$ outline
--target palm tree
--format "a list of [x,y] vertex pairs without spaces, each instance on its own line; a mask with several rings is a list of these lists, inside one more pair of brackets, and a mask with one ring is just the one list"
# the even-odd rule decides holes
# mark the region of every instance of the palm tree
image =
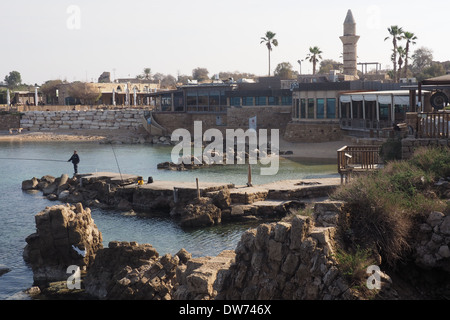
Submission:
[[392,56],[394,70],[393,68],[394,80],[394,82],[397,82],[397,72],[396,74],[397,68],[397,41],[403,39],[403,29],[395,25],[388,28],[388,30],[390,37],[385,37],[385,41],[391,37],[392,37],[393,49],[393,58]]
[[406,50],[401,46],[400,45],[397,49],[397,52],[399,56],[398,61],[398,74],[397,78],[400,79],[401,75],[402,67],[404,60],[404,59],[406,56]]
[[278,42],[276,38],[275,40],[275,36],[276,34],[270,31],[267,31],[265,35],[265,37],[261,37],[261,41],[260,44],[265,43],[268,49],[269,61],[269,77],[270,75],[270,68],[271,70],[270,63],[270,54],[272,50],[272,46],[278,46]]
[[319,47],[315,46],[316,47],[310,47],[309,49],[310,53],[308,54],[306,58],[310,60],[308,61],[313,63],[313,75],[315,75],[316,71],[316,65],[318,61],[319,63],[319,59],[322,59],[322,55],[321,57],[322,52]]
[[407,76],[408,66],[409,52],[411,43],[412,45],[416,44],[415,40],[417,40],[417,38],[414,33],[404,31],[406,32],[403,33],[403,37],[406,41],[405,54],[405,60],[404,75],[405,79]]
[[151,73],[151,68],[144,68],[143,72],[144,74],[145,79],[148,80],[150,79]]

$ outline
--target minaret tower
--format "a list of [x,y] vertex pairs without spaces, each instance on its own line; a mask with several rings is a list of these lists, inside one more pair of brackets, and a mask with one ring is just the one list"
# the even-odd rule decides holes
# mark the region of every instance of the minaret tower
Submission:
[[344,35],[340,37],[343,44],[343,52],[344,70],[344,74],[347,75],[353,76],[357,78],[357,43],[360,37],[356,35],[356,23],[353,16],[352,11],[349,9],[345,20],[343,25],[344,27]]

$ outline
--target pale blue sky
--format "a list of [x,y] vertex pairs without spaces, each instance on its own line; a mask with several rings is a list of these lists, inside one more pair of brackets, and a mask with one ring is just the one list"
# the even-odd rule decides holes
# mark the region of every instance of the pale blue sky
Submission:
[[[260,38],[269,30],[276,33],[279,44],[272,52],[272,70],[281,62],[290,62],[298,70],[297,60],[305,59],[310,45],[322,48],[324,59],[334,59],[340,61],[342,26],[347,10],[351,9],[357,23],[357,34],[361,36],[358,46],[359,62],[380,62],[384,68],[390,65],[391,42],[383,39],[388,36],[387,27],[396,24],[416,34],[419,38],[413,50],[423,46],[433,50],[435,60],[441,61],[450,60],[450,44],[446,40],[450,22],[445,21],[445,13],[450,12],[450,2],[439,0],[417,1],[379,0],[365,1],[235,0],[163,0],[94,1],[82,0],[16,0],[0,3],[0,27],[2,31],[2,45],[0,51],[0,81],[12,70],[20,71],[24,82],[35,84],[51,79],[82,80],[96,81],[103,71],[109,71],[113,77],[134,77],[146,67],[151,67],[152,73],[177,74],[191,74],[192,69],[199,67],[207,68],[212,75],[221,71],[237,71],[253,73],[262,76],[267,75],[268,63],[266,46],[260,44]],[[311,73],[312,65],[306,61],[302,63],[302,73]],[[71,5],[79,9],[79,15],[71,9]]]

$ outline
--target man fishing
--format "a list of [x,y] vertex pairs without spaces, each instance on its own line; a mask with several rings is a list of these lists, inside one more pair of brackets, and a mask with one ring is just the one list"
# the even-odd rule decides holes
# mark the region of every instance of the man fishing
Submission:
[[78,167],[78,163],[80,162],[80,159],[78,155],[76,149],[73,154],[69,160],[67,161],[70,162],[70,160],[73,164],[74,168],[74,174],[77,174],[78,170],[77,171]]

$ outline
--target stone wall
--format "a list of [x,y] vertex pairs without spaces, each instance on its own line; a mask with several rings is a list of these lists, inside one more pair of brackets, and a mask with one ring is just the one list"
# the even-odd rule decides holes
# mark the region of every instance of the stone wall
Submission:
[[291,142],[321,142],[338,141],[343,138],[343,132],[340,127],[339,123],[326,121],[322,122],[318,121],[310,122],[291,122],[287,124],[286,130],[284,136],[284,140]]
[[138,109],[108,110],[103,110],[74,111],[37,111],[25,112],[20,122],[20,126],[31,131],[49,131],[59,129],[136,129],[142,126],[142,121],[144,110]]
[[257,129],[280,129],[280,135],[282,135],[287,125],[291,119],[291,106],[256,106],[254,107],[245,107],[239,108],[233,107],[229,108],[227,113],[228,127],[236,129],[241,128],[245,130],[249,127],[249,118],[256,116],[257,118]]
[[20,126],[20,115],[18,114],[1,114],[0,117],[0,131],[12,129],[10,128],[19,128]]
[[406,138],[401,140],[402,146],[402,159],[405,160],[410,159],[414,153],[415,150],[421,147],[432,147],[441,146],[450,147],[450,140],[446,139],[420,139],[410,138]]

